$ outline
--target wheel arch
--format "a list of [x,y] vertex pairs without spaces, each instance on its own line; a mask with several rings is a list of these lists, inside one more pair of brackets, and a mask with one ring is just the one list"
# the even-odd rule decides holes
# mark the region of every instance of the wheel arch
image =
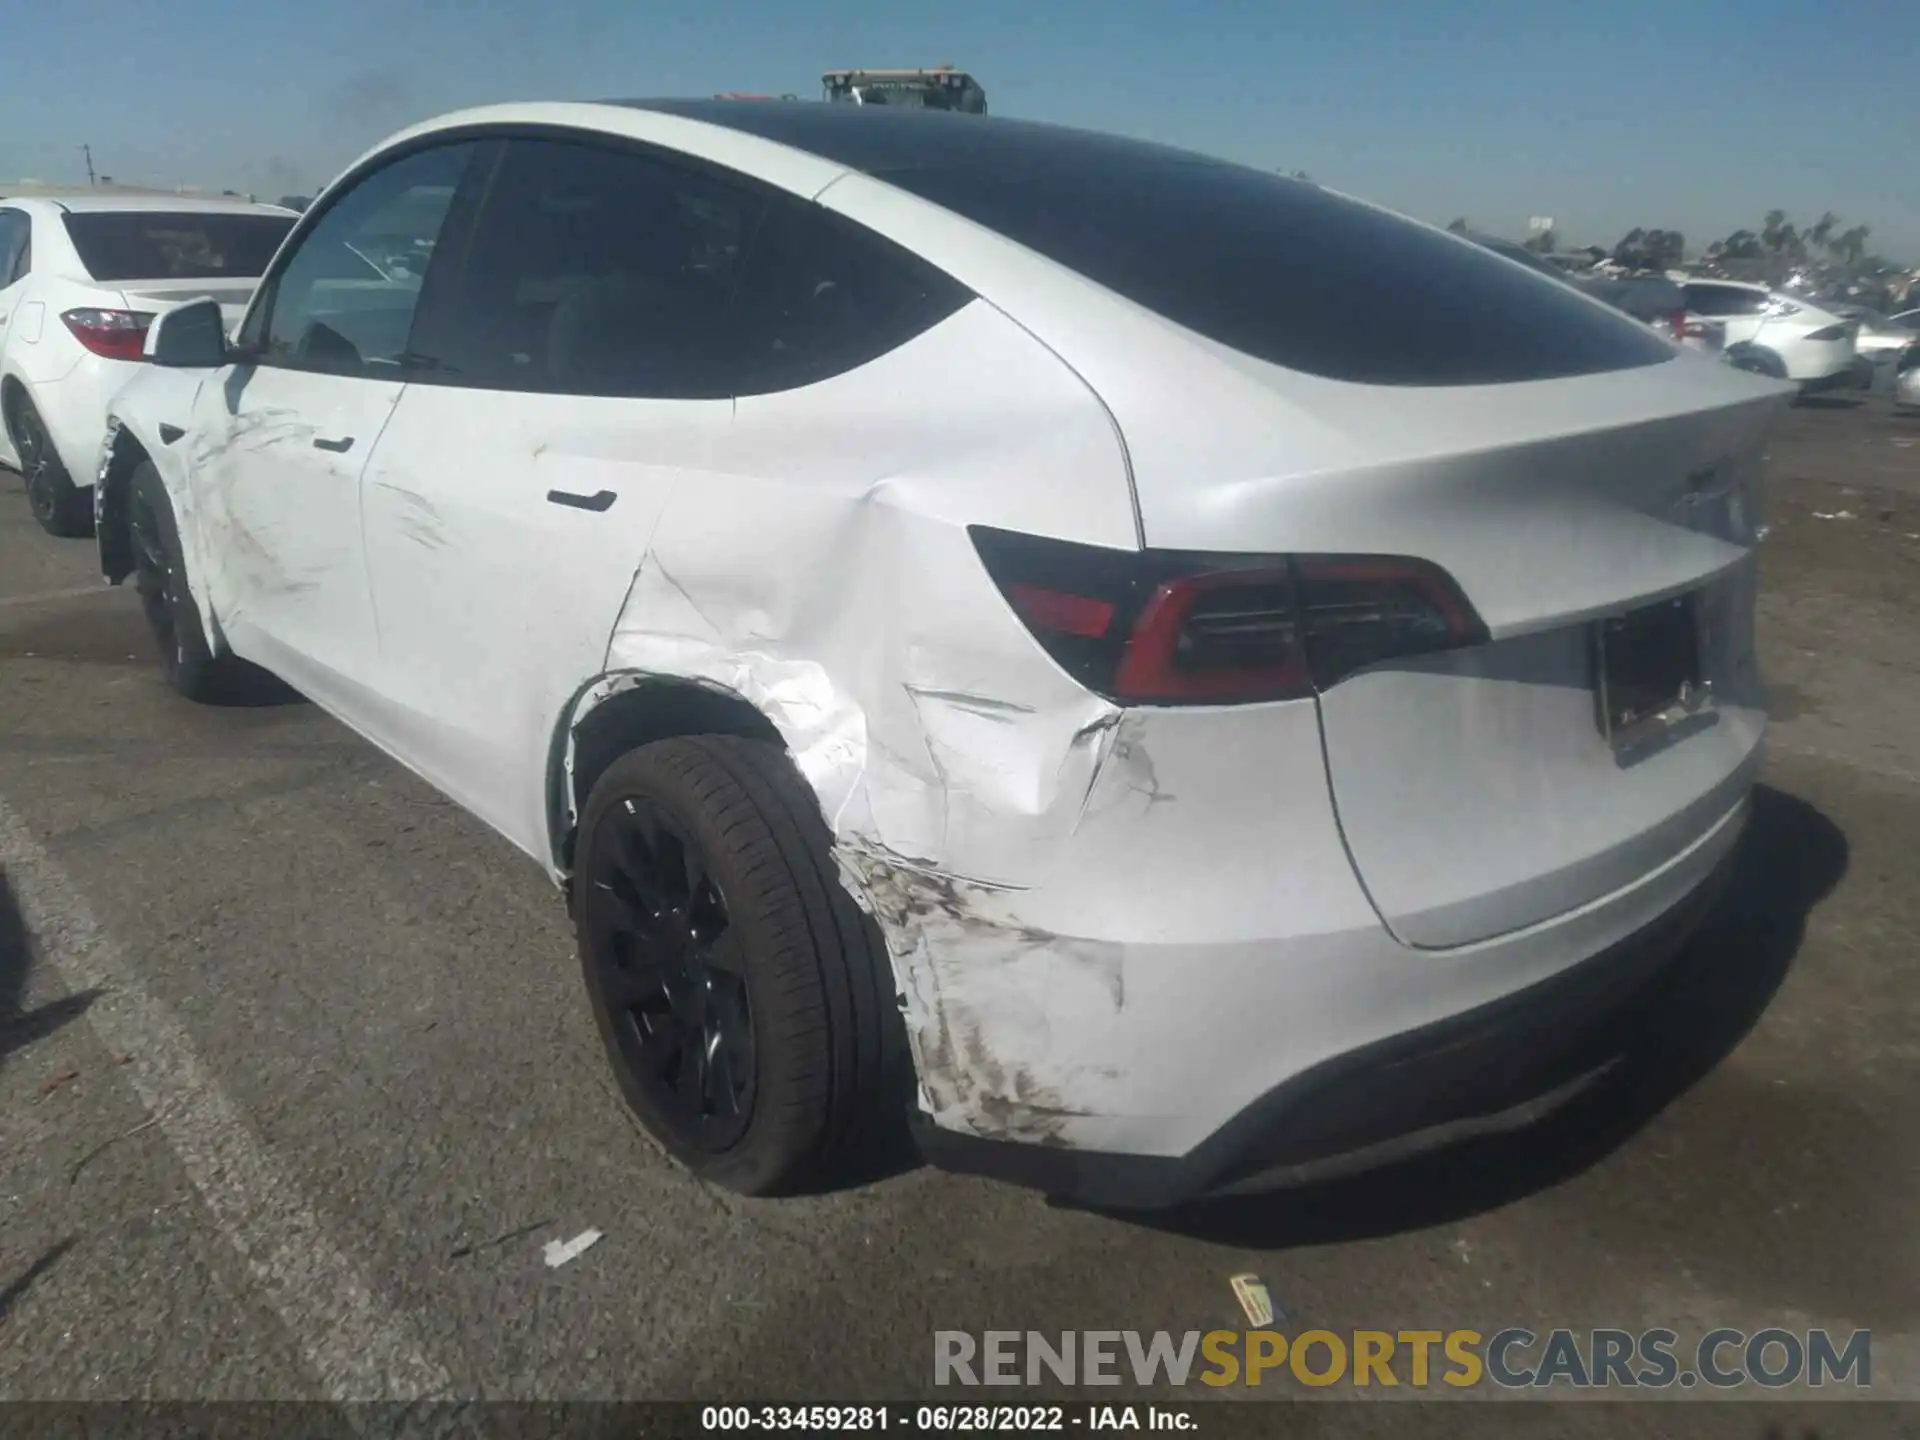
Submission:
[[1784,358],[1773,348],[1754,341],[1742,341],[1725,347],[1724,356],[1727,362],[1740,368],[1753,370],[1775,379],[1786,379],[1788,373]]
[[186,588],[199,614],[208,649],[216,656],[230,652],[207,588],[203,555],[190,507],[177,442],[181,432],[163,422],[149,423],[135,409],[109,409],[97,474],[93,477],[96,548],[103,577],[117,586],[133,573],[135,566],[131,529],[132,481],[142,463],[149,463],[168,498],[186,572]]
[[113,586],[122,583],[135,569],[130,523],[131,479],[141,463],[151,459],[142,441],[117,418],[110,417],[105,435],[100,469],[94,483],[94,505],[97,547],[102,576]]
[[19,460],[18,442],[13,429],[15,408],[20,401],[30,399],[27,382],[11,369],[0,374],[0,430],[4,430],[4,437],[11,452]]
[[788,753],[785,738],[776,724],[744,695],[716,682],[698,677],[634,670],[617,670],[599,674],[578,689],[555,727],[547,763],[546,803],[551,864],[561,877],[571,875],[578,819],[597,780],[619,756],[654,741],[694,734],[724,734],[765,741]]

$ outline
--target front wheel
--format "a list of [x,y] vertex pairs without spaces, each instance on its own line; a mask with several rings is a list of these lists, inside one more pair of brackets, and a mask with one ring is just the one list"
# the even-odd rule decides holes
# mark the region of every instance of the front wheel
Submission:
[[837,1180],[904,1127],[911,1071],[887,959],[876,928],[841,886],[831,860],[829,836],[812,795],[783,752],[768,742],[701,734],[656,742],[622,756],[596,782],[580,823],[572,894],[577,939],[590,1001],[622,1095],[646,1129],[673,1157],[702,1178],[748,1196],[793,1193]]
[[214,655],[190,588],[170,498],[150,461],[142,461],[130,478],[129,528],[135,563],[135,587],[168,684],[188,699],[207,704],[243,703],[274,688],[272,676],[231,654]]

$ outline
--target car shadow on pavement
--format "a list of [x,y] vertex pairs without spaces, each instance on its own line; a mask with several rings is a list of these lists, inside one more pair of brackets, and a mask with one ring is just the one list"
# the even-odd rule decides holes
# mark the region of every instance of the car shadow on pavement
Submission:
[[1752,1030],[1773,1000],[1803,941],[1807,916],[1835,887],[1847,869],[1849,850],[1843,833],[1812,805],[1770,787],[1760,786],[1727,889],[1716,908],[1670,970],[1624,1013],[1607,1037],[1620,1061],[1590,1089],[1525,1129],[1475,1138],[1370,1171],[1297,1188],[1213,1199],[1167,1213],[1115,1215],[1130,1223],[1242,1248],[1273,1250],[1364,1240],[1449,1223],[1496,1209],[1571,1179],[1609,1156],[1724,1060]]
[[60,997],[30,1011],[20,1010],[33,960],[31,939],[4,869],[0,869],[0,1065],[14,1051],[50,1034],[84,1013],[101,992],[91,991]]
[[1798,396],[1793,403],[1803,408],[1829,410],[1847,410],[1856,409],[1865,403],[1866,396],[1857,394],[1851,395],[1814,394]]

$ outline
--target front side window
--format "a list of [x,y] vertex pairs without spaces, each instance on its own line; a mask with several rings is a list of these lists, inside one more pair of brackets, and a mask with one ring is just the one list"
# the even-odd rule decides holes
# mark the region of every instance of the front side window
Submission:
[[760,194],[696,169],[627,149],[561,139],[515,138],[503,144],[458,270],[437,277],[414,344],[427,379],[474,388],[583,395],[665,398],[724,398],[732,392],[725,310],[763,204]]
[[256,350],[260,364],[343,375],[398,377],[428,266],[454,197],[476,148],[469,142],[417,151],[370,173],[326,209],[276,274],[248,326],[241,343]]
[[99,282],[175,279],[256,279],[262,275],[294,223],[294,216],[209,212],[87,211],[64,215],[65,230],[90,277]]

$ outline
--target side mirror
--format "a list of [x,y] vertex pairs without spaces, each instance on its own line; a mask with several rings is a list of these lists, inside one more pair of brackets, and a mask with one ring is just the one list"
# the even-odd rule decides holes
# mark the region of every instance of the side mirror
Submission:
[[228,363],[229,351],[222,312],[216,300],[208,298],[186,303],[157,315],[149,328],[144,347],[144,356],[149,363],[163,367],[211,369]]

